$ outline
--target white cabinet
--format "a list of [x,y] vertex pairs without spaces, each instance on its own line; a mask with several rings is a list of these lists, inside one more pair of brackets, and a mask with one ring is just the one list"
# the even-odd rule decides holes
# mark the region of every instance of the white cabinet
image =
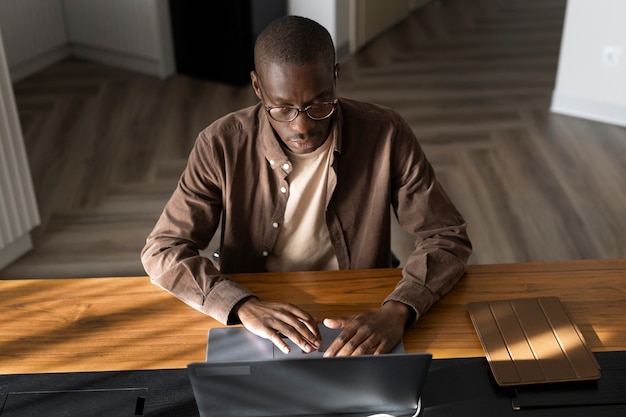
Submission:
[[11,83],[8,74],[8,69],[2,44],[2,37],[0,34],[0,270],[32,248],[30,232],[40,221],[29,169]]

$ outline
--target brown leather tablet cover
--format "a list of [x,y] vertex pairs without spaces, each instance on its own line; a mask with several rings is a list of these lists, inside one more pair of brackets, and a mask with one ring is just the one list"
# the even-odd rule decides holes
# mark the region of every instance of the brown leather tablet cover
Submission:
[[586,343],[581,332],[572,320],[558,297],[541,297],[468,303],[467,307],[474,326],[484,349],[490,366],[497,383],[503,386],[600,379],[599,365]]

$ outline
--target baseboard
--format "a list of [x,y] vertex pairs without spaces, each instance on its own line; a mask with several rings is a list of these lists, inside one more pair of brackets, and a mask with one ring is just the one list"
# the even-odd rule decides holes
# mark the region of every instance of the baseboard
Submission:
[[160,78],[166,78],[174,72],[167,69],[163,68],[161,64],[157,59],[128,54],[121,52],[109,50],[83,45],[73,43],[71,46],[72,55],[78,57],[93,61],[107,65],[118,67],[145,74],[156,76]]
[[9,70],[12,84],[38,72],[70,56],[71,52],[68,45],[64,45],[52,50],[41,54],[36,57],[25,62],[14,65]]
[[550,110],[553,112],[567,115],[626,127],[626,107],[610,103],[596,101],[581,97],[573,96],[554,91],[552,98],[552,102]]
[[22,256],[32,249],[33,245],[31,237],[29,233],[24,235],[0,250],[0,279],[2,276],[1,270],[3,269]]

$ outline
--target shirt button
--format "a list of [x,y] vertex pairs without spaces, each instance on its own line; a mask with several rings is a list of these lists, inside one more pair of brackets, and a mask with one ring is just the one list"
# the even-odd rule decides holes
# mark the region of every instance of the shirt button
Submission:
[[262,254],[265,258],[266,257],[269,255],[269,252],[265,250],[262,252]]
[[284,170],[288,170],[290,167],[291,166],[287,163],[284,163],[286,164],[282,164],[284,165],[282,166]]
[[281,193],[285,193],[287,192],[287,188],[283,186],[283,187],[280,188]]
[[273,223],[272,224],[273,228],[277,228],[279,227],[279,223],[275,222]]

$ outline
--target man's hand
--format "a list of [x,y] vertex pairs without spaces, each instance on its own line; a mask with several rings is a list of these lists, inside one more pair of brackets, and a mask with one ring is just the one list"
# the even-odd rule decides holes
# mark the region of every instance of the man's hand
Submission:
[[242,324],[250,331],[259,336],[270,340],[285,353],[289,353],[289,347],[282,338],[281,334],[287,337],[296,344],[305,352],[309,353],[319,348],[321,344],[321,339],[316,319],[295,305],[284,303],[262,301],[256,298],[248,298],[238,307],[237,314]]
[[409,307],[399,302],[389,301],[376,311],[361,313],[350,317],[337,319],[325,319],[323,324],[330,328],[345,328],[331,344],[323,356],[344,356],[368,354],[379,354],[388,352],[401,340],[407,320],[412,312]]

